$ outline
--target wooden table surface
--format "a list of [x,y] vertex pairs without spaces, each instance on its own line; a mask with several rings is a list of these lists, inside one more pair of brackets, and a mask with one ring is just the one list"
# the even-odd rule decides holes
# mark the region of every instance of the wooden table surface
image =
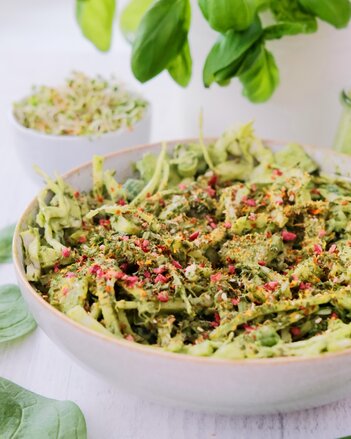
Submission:
[[[22,340],[0,346],[0,375],[13,381],[31,390],[52,398],[73,400],[81,407],[87,422],[90,439],[220,439],[239,438],[332,439],[351,434],[351,398],[322,408],[293,413],[251,417],[241,416],[221,416],[198,413],[165,407],[142,400],[112,387],[108,383],[84,370],[53,344],[39,328]],[[4,15],[7,21],[2,24],[0,16],[0,33],[6,28],[14,38],[0,39],[0,130],[1,136],[0,149],[1,153],[0,168],[0,227],[15,222],[28,202],[36,193],[38,189],[24,174],[13,148],[13,141],[7,115],[12,100],[26,93],[30,84],[44,81],[47,77],[56,79],[65,75],[72,66],[89,71],[99,66],[101,72],[113,70],[115,59],[111,56],[107,58],[100,55],[82,55],[81,48],[70,47],[65,51],[60,52],[59,41],[49,41],[57,52],[51,53],[47,41],[28,38],[31,51],[25,44],[25,38],[18,33],[20,28],[28,24],[23,17],[20,26],[9,25],[10,14],[17,14],[16,1],[6,2],[11,11]],[[169,81],[161,79],[145,88],[145,94],[153,100],[154,114],[152,140],[186,136],[182,131],[181,108],[179,100],[179,88],[169,86]],[[8,264],[0,266],[0,284],[15,282],[12,266]],[[31,6],[56,2],[32,0]],[[32,28],[40,25],[41,15],[37,22],[29,20]],[[48,46],[38,51],[39,44]],[[63,33],[62,38],[67,40],[65,44],[70,42]]]

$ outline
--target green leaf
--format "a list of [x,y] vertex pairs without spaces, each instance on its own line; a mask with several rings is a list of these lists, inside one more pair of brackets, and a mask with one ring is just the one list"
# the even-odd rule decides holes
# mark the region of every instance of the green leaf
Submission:
[[255,0],[207,0],[205,8],[206,15],[209,23],[212,28],[223,33],[229,30],[241,31],[246,29],[251,25],[254,20],[256,12],[256,4]]
[[0,343],[9,341],[20,337],[30,332],[35,329],[36,323],[27,308],[19,289],[16,285],[4,285],[0,287]]
[[157,163],[157,156],[152,153],[147,153],[143,155],[143,156],[140,160],[136,162],[135,167],[136,169],[139,173],[141,178],[145,183],[146,184],[152,177],[154,175]]
[[247,56],[238,74],[240,80],[243,85],[243,95],[247,97],[252,103],[259,103],[267,101],[272,95],[279,83],[279,72],[272,54],[261,44],[257,44],[250,52]]
[[112,32],[115,9],[115,0],[77,0],[76,7],[76,12],[77,20],[85,37],[91,41],[100,51],[108,51],[111,44]]
[[168,71],[171,76],[177,83],[183,87],[186,87],[189,83],[191,78],[192,72],[192,59],[189,44],[187,40],[181,51],[175,59],[171,63],[168,67]]
[[256,19],[254,23],[246,30],[242,32],[229,31],[224,35],[220,36],[219,40],[215,43],[208,55],[204,66],[203,75],[204,86],[209,87],[213,82],[217,80],[216,75],[220,75],[220,82],[224,79],[229,79],[229,72],[232,71],[234,75],[238,66],[238,61],[244,54],[262,35],[262,28],[259,19]]
[[316,15],[321,19],[338,28],[343,28],[347,26],[350,20],[351,16],[351,4],[349,0],[299,0],[300,4],[308,11]]
[[0,263],[4,263],[12,260],[12,244],[13,234],[15,229],[15,225],[10,225],[0,230]]
[[181,51],[186,41],[190,23],[190,15],[191,13],[189,0],[159,0],[149,9],[143,17],[137,31],[136,37],[133,44],[132,57],[132,69],[135,76],[140,82],[145,82],[156,76],[162,71],[168,67]]
[[207,6],[208,0],[198,0],[198,3],[201,11],[206,20],[208,20],[208,4]]
[[122,188],[126,191],[127,199],[130,201],[134,199],[143,189],[145,186],[145,181],[141,179],[138,179],[131,178],[127,179]]
[[228,85],[232,78],[234,78],[242,67],[243,61],[244,61],[246,57],[246,53],[244,53],[241,57],[234,61],[232,64],[225,68],[215,73],[215,82],[219,84],[220,85]]
[[[299,24],[304,33],[311,33],[316,32],[318,27],[317,22],[314,15],[303,9],[297,0],[271,0],[271,10],[275,18],[279,23],[283,23],[285,25],[294,25]],[[279,33],[279,27],[278,30]]]
[[127,41],[131,43],[134,41],[136,32],[140,23],[142,18],[148,9],[154,2],[156,0],[131,0],[123,10],[121,14],[120,22],[120,26],[121,30]]
[[259,11],[261,11],[269,8],[272,0],[256,0],[256,9]]
[[44,439],[52,438],[65,439],[86,439],[87,435],[85,419],[79,407],[74,403],[70,401],[59,401],[47,398],[27,390],[3,378],[0,378],[0,437],[3,439],[27,438]]
[[302,9],[297,0],[272,0],[271,7],[272,12],[275,18],[278,22],[277,24],[270,26],[264,29],[264,36],[266,40],[270,40],[282,38],[283,36],[294,35],[302,33],[308,34],[316,32],[318,27],[316,18],[308,12]]
[[311,25],[306,22],[295,22],[297,23],[290,22],[280,23],[266,27],[264,30],[264,36],[265,40],[270,40],[279,39],[285,36],[291,36],[303,33],[309,33],[317,31],[317,22],[314,20],[315,25],[314,30]]

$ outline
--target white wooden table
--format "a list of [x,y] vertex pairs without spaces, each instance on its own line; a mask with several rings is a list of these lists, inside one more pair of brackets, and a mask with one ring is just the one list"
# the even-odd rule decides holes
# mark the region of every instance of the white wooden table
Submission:
[[[202,414],[159,406],[122,392],[78,366],[52,343],[41,330],[37,330],[22,340],[0,346],[0,375],[36,392],[52,398],[73,400],[80,406],[85,415],[90,439],[175,439],[278,438],[295,439],[322,438],[330,439],[351,434],[351,399],[321,408],[291,414],[253,417],[231,417]],[[72,67],[89,71],[111,72],[117,68],[122,77],[131,80],[126,56],[122,54],[105,56],[93,52],[80,38],[69,11],[67,19],[68,24],[61,33],[60,16],[67,12],[67,8],[47,11],[44,7],[57,8],[68,1],[33,0],[27,10],[22,10],[24,3],[17,0],[6,2],[6,8],[0,15],[0,198],[0,227],[15,222],[28,201],[36,194],[37,188],[23,173],[14,151],[7,115],[11,101],[27,92],[32,83],[45,81],[49,78],[54,81],[65,75]],[[152,100],[154,109],[153,140],[186,136],[182,126],[180,117],[179,89],[170,85],[166,77],[147,86],[144,91]],[[15,282],[12,265],[0,265],[0,284]],[[57,16],[57,24],[46,20],[49,12]]]

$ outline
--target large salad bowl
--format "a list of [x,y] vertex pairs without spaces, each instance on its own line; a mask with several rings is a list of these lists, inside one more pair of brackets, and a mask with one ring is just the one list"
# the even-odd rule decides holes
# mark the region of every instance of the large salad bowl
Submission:
[[[26,302],[42,330],[62,349],[84,367],[99,374],[111,383],[147,398],[163,403],[169,403],[183,408],[230,414],[258,414],[284,412],[326,404],[347,396],[351,391],[351,349],[305,358],[282,357],[284,358],[232,360],[212,358],[203,358],[171,353],[124,340],[115,339],[93,331],[75,322],[46,302],[35,290],[26,279],[20,234],[28,225],[37,211],[37,201],[33,200],[27,208],[18,223],[14,238],[13,250],[14,262],[19,285]],[[126,179],[130,174],[131,165],[146,152],[159,152],[161,145],[156,143],[118,151],[105,157],[105,167],[115,170],[119,181]],[[351,157],[305,145],[306,150],[325,172],[334,173],[336,169],[347,178],[351,169]],[[91,189],[92,173],[91,163],[86,163],[65,175],[64,179],[79,191]],[[267,145],[276,151],[281,148],[281,142],[267,141]],[[170,141],[168,147],[173,148],[180,141]],[[188,139],[180,142],[193,142]]]

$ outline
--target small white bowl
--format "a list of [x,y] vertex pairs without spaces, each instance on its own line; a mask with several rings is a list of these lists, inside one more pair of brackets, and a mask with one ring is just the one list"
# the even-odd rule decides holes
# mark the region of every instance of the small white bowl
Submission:
[[[13,259],[18,282],[24,298],[39,325],[53,341],[84,367],[96,372],[110,382],[147,398],[187,408],[219,413],[253,414],[276,413],[314,407],[335,401],[350,394],[351,390],[351,349],[339,352],[304,358],[292,357],[265,359],[232,360],[196,357],[166,352],[121,339],[112,338],[93,331],[75,322],[52,306],[39,295],[26,279],[25,275],[20,231],[25,230],[37,212],[38,206],[35,198],[27,208],[19,221],[15,232],[13,246]],[[119,151],[106,157],[105,168],[116,170],[120,182],[131,174],[131,165],[146,152],[159,152],[161,145],[157,143]],[[306,151],[320,164],[323,171],[333,173],[337,165],[342,175],[348,176],[351,169],[351,157],[331,151],[305,146]],[[92,184],[92,168],[90,162],[70,172],[63,178],[78,190],[90,191]],[[179,143],[192,143],[196,139],[168,142],[170,149]],[[280,150],[282,143],[278,142],[265,142],[275,150]]]
[[38,183],[42,183],[42,179],[35,171],[33,167],[34,165],[38,166],[49,175],[53,176],[57,173],[62,174],[84,162],[91,160],[93,155],[105,155],[118,150],[138,144],[146,143],[150,140],[151,122],[151,110],[149,103],[142,118],[131,129],[123,128],[115,131],[94,136],[53,135],[44,133],[25,127],[19,123],[11,111],[10,118],[13,129],[13,138],[18,157],[24,169],[30,177]]

